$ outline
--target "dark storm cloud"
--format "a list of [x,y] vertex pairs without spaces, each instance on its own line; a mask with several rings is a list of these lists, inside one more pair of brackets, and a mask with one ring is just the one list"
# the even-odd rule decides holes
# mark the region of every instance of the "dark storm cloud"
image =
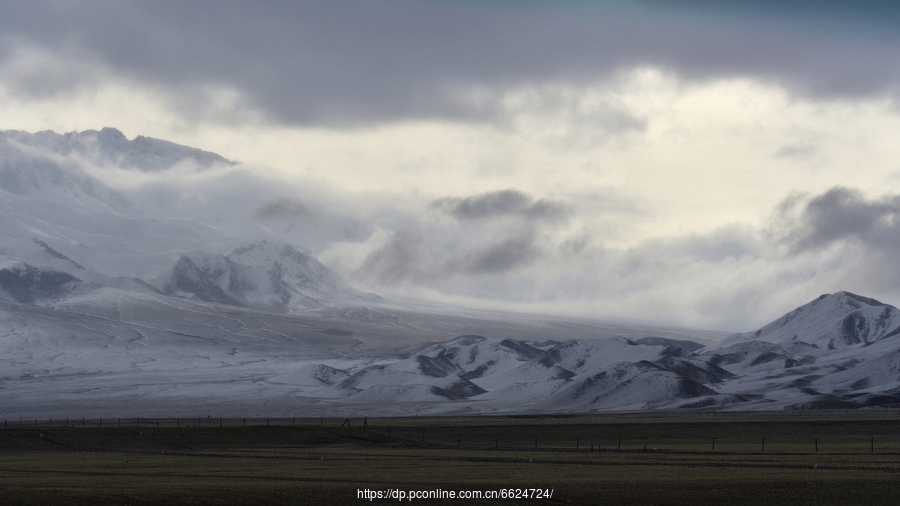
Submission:
[[263,221],[268,220],[304,220],[314,218],[315,214],[301,201],[295,198],[285,197],[264,204],[252,212],[252,218]]
[[825,247],[837,241],[854,240],[878,249],[900,247],[900,195],[889,195],[873,200],[866,199],[858,190],[841,187],[836,187],[822,194],[811,198],[799,196],[789,197],[779,206],[778,217],[770,228],[782,242],[789,244],[795,252]]
[[460,220],[481,220],[504,216],[511,216],[535,220],[556,220],[565,216],[567,209],[562,203],[536,199],[524,193],[512,189],[492,192],[464,198],[451,197],[434,200],[430,207],[443,210]]
[[[158,87],[189,95],[212,84],[238,89],[248,101],[274,119],[291,124],[325,123],[350,125],[389,120],[437,117],[485,120],[499,113],[497,89],[550,82],[587,83],[637,65],[656,65],[693,78],[755,74],[815,93],[836,94],[867,94],[899,89],[900,61],[895,28],[900,20],[896,9],[877,7],[889,3],[808,2],[785,8],[782,2],[745,3],[717,2],[475,2],[381,0],[285,1],[98,2],[49,1],[5,2],[0,9],[0,58],[6,60],[21,47],[35,47],[85,65],[62,73],[52,65],[27,69],[5,79],[19,93],[59,94],[97,79],[93,66]],[[467,98],[466,89],[487,90],[478,101]]]

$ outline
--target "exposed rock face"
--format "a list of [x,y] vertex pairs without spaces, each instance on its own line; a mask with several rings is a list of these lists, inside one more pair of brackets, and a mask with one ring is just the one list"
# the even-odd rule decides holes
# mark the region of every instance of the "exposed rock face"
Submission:
[[41,270],[23,263],[18,265],[6,265],[0,269],[0,298],[21,303],[33,303],[40,300],[52,300],[61,298],[80,287],[83,283],[72,275],[62,272]]

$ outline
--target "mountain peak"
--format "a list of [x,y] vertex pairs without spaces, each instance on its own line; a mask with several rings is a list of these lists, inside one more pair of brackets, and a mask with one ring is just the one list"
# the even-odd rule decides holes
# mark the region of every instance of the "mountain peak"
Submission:
[[110,139],[116,139],[127,140],[124,133],[117,129],[112,127],[105,127],[100,130],[99,135],[100,137]]
[[832,294],[824,294],[812,301],[784,315],[754,332],[733,335],[715,347],[719,348],[731,344],[750,340],[767,342],[784,346],[799,341],[825,349],[833,349],[846,346],[865,345],[900,333],[900,310],[894,307],[870,298],[844,291],[840,291]]
[[173,294],[215,302],[253,307],[297,309],[317,307],[334,303],[351,304],[381,300],[376,296],[360,293],[345,285],[341,279],[313,257],[299,251],[289,244],[278,241],[257,241],[235,249],[226,255],[214,254],[198,250],[182,254],[171,266],[148,282],[166,294]]
[[305,265],[311,262],[316,262],[309,255],[296,249],[292,245],[278,241],[273,241],[261,240],[235,249],[227,255],[228,259],[239,261],[242,259],[253,259],[254,263],[272,264],[280,259],[289,259],[297,263]]
[[833,294],[825,294],[821,296],[816,300],[830,298],[837,299],[845,303],[853,304],[857,303],[872,306],[878,306],[893,307],[874,299],[862,296],[846,291],[840,291]]

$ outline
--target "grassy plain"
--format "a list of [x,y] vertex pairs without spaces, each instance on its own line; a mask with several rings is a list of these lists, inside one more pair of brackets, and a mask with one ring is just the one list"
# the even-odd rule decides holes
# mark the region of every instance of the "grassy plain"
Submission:
[[[751,505],[896,504],[900,497],[900,416],[883,414],[786,415],[552,418],[417,418],[369,420],[364,430],[361,420],[353,420],[353,428],[341,427],[342,420],[279,420],[267,426],[262,420],[205,421],[205,426],[181,421],[139,426],[7,426],[0,430],[0,502],[6,504],[417,504],[553,504]],[[553,489],[551,498],[531,499],[434,501],[360,498],[360,490],[483,491],[509,489]]]

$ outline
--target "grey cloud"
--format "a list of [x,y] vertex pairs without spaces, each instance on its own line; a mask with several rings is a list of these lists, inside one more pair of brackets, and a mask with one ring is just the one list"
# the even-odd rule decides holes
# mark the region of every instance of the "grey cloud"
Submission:
[[271,118],[290,124],[323,123],[345,125],[411,118],[484,119],[498,114],[497,97],[475,102],[466,98],[465,89],[499,89],[549,82],[582,83],[609,77],[624,68],[652,64],[698,79],[749,74],[789,84],[816,94],[868,94],[897,91],[900,80],[900,52],[896,51],[898,12],[871,2],[852,8],[831,1],[803,10],[769,2],[758,10],[716,6],[732,2],[708,3],[626,2],[617,3],[451,2],[417,2],[398,0],[273,1],[98,2],[37,0],[30,2],[5,2],[0,11],[0,58],[7,60],[17,47],[32,46],[84,63],[78,72],[57,72],[50,66],[18,77],[19,92],[63,93],[97,78],[96,67],[184,95],[213,84],[235,88]]
[[857,240],[864,244],[878,248],[900,246],[900,195],[889,195],[873,200],[866,199],[858,190],[842,187],[835,187],[820,195],[812,197],[796,196],[789,197],[779,207],[776,219],[770,226],[770,232],[782,242],[789,245],[793,251],[797,252],[824,247],[841,240]]
[[559,247],[560,252],[565,256],[577,256],[586,253],[592,245],[593,239],[588,233],[583,233],[576,236],[568,238],[561,243]]
[[775,158],[806,158],[818,154],[820,150],[816,146],[809,144],[792,144],[783,146],[774,153]]
[[659,243],[663,250],[658,253],[706,262],[716,263],[729,259],[738,260],[744,257],[756,258],[762,255],[763,248],[758,231],[750,227],[741,225],[729,225],[701,235],[693,235]]
[[352,277],[387,285],[416,284],[424,286],[452,278],[465,278],[474,276],[507,273],[521,267],[530,265],[540,258],[541,251],[532,232],[526,231],[508,236],[492,243],[466,248],[449,248],[437,238],[429,238],[417,229],[404,229],[394,233],[383,246],[369,254]]
[[426,245],[421,234],[414,230],[401,230],[393,234],[384,246],[369,254],[361,265],[354,273],[353,277],[390,285],[394,285],[412,282],[421,283],[435,276],[434,272],[429,270],[423,250]]
[[254,219],[262,221],[269,220],[305,220],[313,218],[317,215],[309,209],[301,200],[288,197],[284,197],[264,204],[253,211],[251,215]]
[[791,274],[799,277],[831,279],[827,292],[845,289],[880,297],[884,294],[897,298],[900,269],[896,260],[896,253],[900,245],[900,195],[890,194],[871,199],[854,189],[837,187],[818,195],[793,195],[783,202],[767,232],[779,243],[787,247],[788,255],[778,260],[786,263],[792,261],[798,262]]
[[543,200],[536,200],[532,197],[516,190],[502,190],[464,198],[451,197],[434,200],[430,207],[443,210],[460,220],[481,220],[504,216],[511,216],[536,220],[554,220],[562,218],[567,214],[567,208],[562,203]]
[[[393,233],[384,245],[370,252],[353,277],[375,290],[390,289],[402,293],[436,293],[467,298],[482,307],[501,300],[561,311],[584,311],[583,314],[653,318],[732,330],[749,330],[819,294],[845,289],[890,300],[897,296],[900,276],[895,253],[900,245],[900,195],[870,198],[856,190],[838,187],[817,195],[793,195],[782,203],[768,229],[737,223],[702,234],[645,240],[626,249],[602,246],[603,234],[593,230],[545,231],[538,226],[514,223],[523,228],[510,230],[508,224],[485,221],[420,221],[418,226]],[[519,209],[525,199],[512,197],[508,206]]]
[[458,271],[470,275],[504,273],[523,266],[533,263],[540,255],[532,234],[525,234],[507,238],[503,240],[467,254],[462,258],[451,262],[448,267],[451,272]]
[[508,128],[524,127],[525,132],[530,132],[529,123],[534,121],[543,122],[558,122],[566,125],[562,128],[558,127],[551,132],[545,132],[535,135],[534,140],[541,142],[551,142],[566,145],[596,146],[631,135],[646,132],[648,120],[611,97],[598,102],[594,97],[587,97],[583,94],[572,93],[571,90],[550,86],[545,86],[535,89],[529,89],[514,97],[497,115],[505,121]]

